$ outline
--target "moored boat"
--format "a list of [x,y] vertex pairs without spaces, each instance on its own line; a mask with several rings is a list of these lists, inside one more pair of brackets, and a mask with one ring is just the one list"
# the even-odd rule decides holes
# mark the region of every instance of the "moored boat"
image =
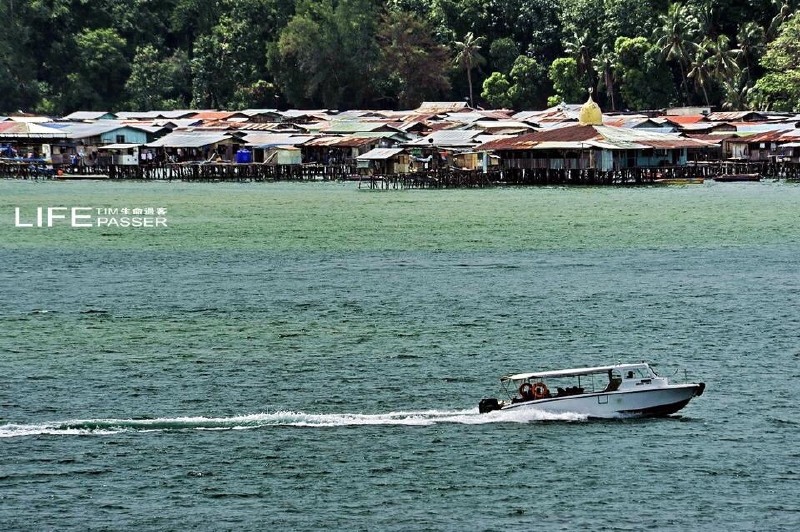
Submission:
[[666,416],[674,413],[685,407],[693,397],[702,395],[705,389],[705,383],[672,384],[667,377],[659,376],[646,362],[640,363],[578,368],[515,374],[501,377],[501,386],[509,399],[485,398],[479,402],[479,411],[484,414],[494,410],[535,409],[550,413],[576,413],[595,418]]
[[653,180],[653,183],[657,185],[684,185],[703,184],[705,180],[703,177],[691,178],[658,178]]
[[719,182],[744,182],[761,181],[761,176],[757,173],[734,173],[732,174],[720,174],[713,177],[713,180]]

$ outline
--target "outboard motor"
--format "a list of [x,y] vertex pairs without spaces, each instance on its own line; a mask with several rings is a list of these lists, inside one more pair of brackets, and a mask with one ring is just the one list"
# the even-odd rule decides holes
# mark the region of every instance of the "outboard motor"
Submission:
[[490,412],[494,410],[500,410],[500,404],[496,398],[483,398],[479,403],[479,411],[481,414]]

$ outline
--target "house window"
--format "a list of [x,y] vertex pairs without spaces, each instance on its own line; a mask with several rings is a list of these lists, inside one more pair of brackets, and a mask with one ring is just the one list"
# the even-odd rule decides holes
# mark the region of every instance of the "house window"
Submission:
[[123,135],[116,135],[116,143],[121,143],[119,144],[125,143],[125,136]]

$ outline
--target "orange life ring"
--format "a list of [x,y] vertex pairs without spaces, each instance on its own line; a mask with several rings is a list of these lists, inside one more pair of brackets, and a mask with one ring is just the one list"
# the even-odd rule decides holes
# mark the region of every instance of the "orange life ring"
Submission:
[[526,382],[519,386],[519,393],[522,398],[528,400],[533,397],[533,387],[530,382]]
[[540,399],[544,398],[549,397],[549,390],[546,385],[542,382],[536,382],[532,387],[533,399]]

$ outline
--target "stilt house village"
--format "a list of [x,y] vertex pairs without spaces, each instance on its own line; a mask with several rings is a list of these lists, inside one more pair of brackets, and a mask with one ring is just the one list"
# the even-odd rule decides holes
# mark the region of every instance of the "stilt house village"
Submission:
[[539,111],[488,110],[470,107],[464,102],[426,102],[410,111],[355,111],[248,109],[240,111],[192,110],[136,112],[76,112],[60,118],[29,116],[0,116],[0,176],[15,178],[84,179],[280,180],[353,179],[373,188],[489,186],[507,184],[573,184],[608,185],[689,182],[706,179],[751,180],[766,177],[797,179],[800,166],[800,115],[749,111],[716,113],[706,107],[679,108],[645,113],[603,113],[590,94],[584,104],[565,104]]

